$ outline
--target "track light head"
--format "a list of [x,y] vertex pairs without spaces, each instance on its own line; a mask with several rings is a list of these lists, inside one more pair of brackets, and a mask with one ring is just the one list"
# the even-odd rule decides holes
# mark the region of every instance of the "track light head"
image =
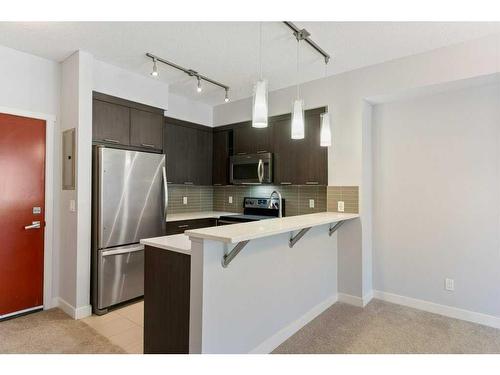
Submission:
[[202,92],[201,80],[200,77],[197,77],[197,92],[200,93]]
[[153,69],[151,73],[151,76],[155,77],[155,78],[159,76],[158,70],[157,63],[156,59],[153,59]]
[[228,92],[230,91],[227,89],[225,91],[225,98],[224,100],[226,103],[230,101]]

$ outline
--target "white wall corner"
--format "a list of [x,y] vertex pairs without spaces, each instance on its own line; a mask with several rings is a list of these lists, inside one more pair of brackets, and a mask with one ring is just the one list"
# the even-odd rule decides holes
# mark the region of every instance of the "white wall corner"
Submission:
[[344,293],[338,293],[338,302],[345,303],[351,305],[360,307],[364,307],[364,303],[362,297],[352,295]]
[[92,315],[92,309],[91,305],[88,305],[77,308],[70,304],[62,298],[58,297],[53,303],[69,316],[76,320],[85,318]]
[[487,326],[500,329],[500,317],[485,314],[440,304],[386,292],[382,291],[374,290],[373,297],[377,299],[388,302],[413,308],[424,311],[448,317],[462,320]]

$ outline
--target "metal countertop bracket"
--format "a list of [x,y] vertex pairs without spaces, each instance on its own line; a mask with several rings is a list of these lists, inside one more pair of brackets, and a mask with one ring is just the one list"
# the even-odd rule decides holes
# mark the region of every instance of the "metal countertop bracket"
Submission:
[[332,236],[344,222],[345,221],[341,221],[337,222],[334,226],[329,228],[329,236]]
[[289,247],[292,248],[308,231],[312,228],[310,227],[309,227],[301,229],[295,236],[293,236],[293,232],[290,232]]
[[223,256],[222,261],[222,266],[223,268],[227,268],[227,267],[230,263],[238,254],[248,243],[251,240],[245,240],[247,241],[242,241],[237,243],[235,247],[228,253]]

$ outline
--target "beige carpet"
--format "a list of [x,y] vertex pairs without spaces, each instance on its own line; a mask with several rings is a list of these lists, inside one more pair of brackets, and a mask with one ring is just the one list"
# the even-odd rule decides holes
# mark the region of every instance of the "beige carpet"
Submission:
[[123,349],[111,343],[108,339],[101,335],[84,323],[72,319],[59,309],[53,309],[36,313],[9,320],[0,322],[0,353],[74,353],[124,353]]
[[273,353],[459,353],[500,353],[500,330],[492,328],[445,317],[373,299],[364,309],[341,303],[337,303],[316,318],[277,348]]

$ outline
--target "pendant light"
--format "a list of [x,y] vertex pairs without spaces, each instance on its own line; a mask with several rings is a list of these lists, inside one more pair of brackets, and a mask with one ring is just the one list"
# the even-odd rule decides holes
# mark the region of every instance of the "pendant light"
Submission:
[[303,102],[300,98],[299,83],[299,52],[300,40],[301,39],[297,38],[297,96],[293,103],[292,113],[291,132],[291,139],[303,139],[305,131],[304,128],[304,117]]
[[254,87],[253,99],[252,122],[252,127],[257,128],[266,128],[268,125],[268,89],[267,80],[262,79],[262,22],[260,22],[259,27],[259,79]]
[[[330,121],[330,115],[327,106],[327,108],[326,112],[320,115],[321,124],[320,131],[320,146],[324,147],[328,147],[331,146],[332,142],[331,136]],[[325,62],[325,79],[327,76],[327,66],[328,62]]]

